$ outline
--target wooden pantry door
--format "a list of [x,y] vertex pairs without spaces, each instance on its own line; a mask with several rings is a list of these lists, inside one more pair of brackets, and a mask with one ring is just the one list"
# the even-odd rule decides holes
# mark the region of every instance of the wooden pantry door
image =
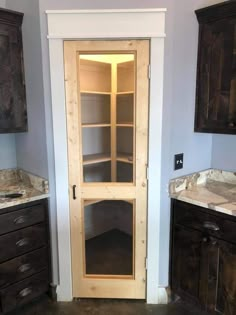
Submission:
[[112,40],[110,41],[64,41],[64,52],[67,127],[68,139],[69,182],[71,230],[73,297],[110,298],[144,299],[146,295],[146,271],[145,267],[146,249],[147,183],[148,106],[149,94],[149,40]]

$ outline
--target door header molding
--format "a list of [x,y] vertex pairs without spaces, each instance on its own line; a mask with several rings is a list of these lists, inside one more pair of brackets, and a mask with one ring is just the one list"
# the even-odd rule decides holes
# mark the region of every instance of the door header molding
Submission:
[[82,14],[93,13],[101,13],[99,14],[106,13],[125,13],[130,12],[128,13],[146,12],[144,13],[151,12],[165,12],[168,10],[165,8],[147,8],[145,9],[107,9],[99,10],[101,9],[93,10],[45,10],[46,14],[73,14],[78,13]]
[[129,9],[127,10],[122,9],[118,10],[50,10],[46,11],[48,18],[48,39],[57,39],[61,38],[66,39],[79,39],[87,38],[85,39],[104,38],[163,38],[166,36],[164,31],[165,27],[165,15],[166,9]]

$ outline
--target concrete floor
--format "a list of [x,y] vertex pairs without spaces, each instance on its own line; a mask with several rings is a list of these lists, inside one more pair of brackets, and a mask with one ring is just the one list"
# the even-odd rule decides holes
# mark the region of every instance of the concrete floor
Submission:
[[19,310],[12,313],[9,315],[86,315],[145,315],[149,314],[156,315],[202,315],[206,314],[195,309],[191,306],[180,302],[174,304],[164,305],[146,305],[144,301],[109,300],[101,300],[89,299],[77,300],[73,302],[69,303],[58,303],[49,301],[47,298],[41,298],[33,303],[24,307],[19,312]]

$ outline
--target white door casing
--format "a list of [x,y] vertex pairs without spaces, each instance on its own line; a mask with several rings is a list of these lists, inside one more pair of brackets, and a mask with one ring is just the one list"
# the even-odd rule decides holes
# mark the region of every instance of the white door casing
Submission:
[[68,183],[67,131],[66,124],[64,74],[63,40],[68,39],[116,39],[139,38],[150,39],[151,46],[150,53],[151,68],[150,85],[149,124],[149,159],[148,163],[149,171],[148,186],[147,251],[147,303],[163,303],[163,289],[158,288],[159,278],[159,245],[161,178],[162,125],[163,91],[164,49],[165,27],[165,15],[166,9],[139,9],[135,10],[65,10],[59,11],[51,10],[46,12],[48,16],[48,32],[50,61],[52,104],[53,126],[55,161],[58,240],[59,262],[59,276],[60,284],[57,290],[59,301],[68,301],[72,300],[71,254],[70,243],[70,227]]

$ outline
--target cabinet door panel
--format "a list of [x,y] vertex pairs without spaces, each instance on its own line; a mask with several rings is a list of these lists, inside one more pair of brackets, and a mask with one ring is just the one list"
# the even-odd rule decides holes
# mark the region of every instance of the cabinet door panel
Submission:
[[23,65],[22,42],[20,23],[19,25],[13,23],[11,26],[7,21],[3,23],[4,17],[4,11],[0,10],[0,15],[1,19],[0,26],[0,133],[27,131],[27,124],[26,101],[24,77]]
[[207,212],[204,208],[194,205],[176,200],[175,203],[174,221],[176,225],[177,224],[182,225],[191,229],[197,230],[201,232],[205,235],[210,235],[210,236],[234,243],[236,242],[236,222],[229,217],[224,217],[217,215],[217,212],[210,211],[211,213]]
[[236,107],[235,98],[236,92],[235,67],[235,30],[236,20],[232,18],[224,19],[223,18],[211,23],[201,23],[199,33],[198,73],[197,80],[196,107],[195,118],[195,131],[226,133],[236,133]]
[[218,276],[217,299],[216,308],[220,311],[225,315],[236,315],[236,246],[226,242],[221,241],[219,248],[219,263]]
[[216,303],[216,294],[218,266],[219,254],[219,246],[217,240],[213,238],[203,237],[202,246],[201,264],[200,281],[200,285],[199,294],[201,305],[209,312],[214,312]]
[[175,226],[173,231],[172,264],[172,289],[177,293],[181,295],[183,294],[197,301],[199,296],[199,286],[200,268],[201,246],[201,234],[197,231],[186,229],[183,227]]

